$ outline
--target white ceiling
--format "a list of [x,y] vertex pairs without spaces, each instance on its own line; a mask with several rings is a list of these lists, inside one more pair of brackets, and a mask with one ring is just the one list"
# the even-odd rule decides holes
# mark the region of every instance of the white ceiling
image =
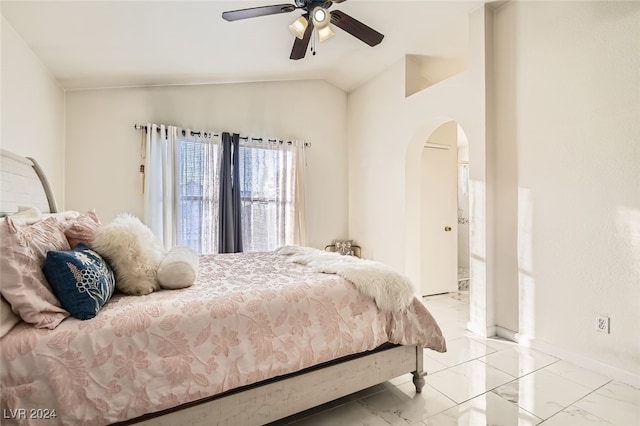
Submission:
[[317,55],[308,54],[304,59],[295,62],[289,59],[294,39],[288,29],[288,24],[301,14],[299,10],[286,14],[267,16],[228,23],[221,18],[222,11],[293,2],[287,0],[237,1],[150,1],[146,0],[104,1],[87,0],[83,1],[18,1],[2,0],[2,14],[42,61],[65,89],[130,86],[311,79],[323,79],[346,91],[352,90],[408,54],[448,57],[460,57],[466,54],[468,42],[468,14],[485,1],[390,1],[350,0],[333,6],[372,27],[385,35],[384,41],[373,49],[337,27],[335,37],[316,45]]

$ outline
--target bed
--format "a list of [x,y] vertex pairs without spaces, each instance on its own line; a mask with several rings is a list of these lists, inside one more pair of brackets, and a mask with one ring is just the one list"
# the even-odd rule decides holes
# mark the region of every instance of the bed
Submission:
[[[65,319],[52,329],[36,328],[22,320],[0,339],[2,424],[46,424],[83,425],[124,424],[157,425],[256,425],[269,423],[411,372],[418,393],[424,385],[423,348],[444,352],[447,348],[439,326],[417,297],[402,311],[388,312],[341,275],[322,273],[276,252],[201,256],[197,282],[193,286],[179,290],[164,290],[145,296],[114,295],[92,320]],[[7,216],[23,205],[36,205],[44,212],[56,213],[55,201],[45,177],[35,161],[2,150],[0,173],[0,211]]]

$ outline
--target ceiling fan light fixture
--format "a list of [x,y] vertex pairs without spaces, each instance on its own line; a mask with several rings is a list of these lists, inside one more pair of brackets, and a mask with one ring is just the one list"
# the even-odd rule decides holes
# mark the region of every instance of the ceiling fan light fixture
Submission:
[[318,29],[318,37],[320,42],[322,42],[334,36],[335,34],[331,27],[328,25],[326,26]]
[[311,42],[311,51],[316,55],[315,42],[319,39],[320,43],[334,36],[333,24],[373,48],[382,42],[384,35],[340,10],[333,10],[329,13],[329,8],[336,3],[341,3],[347,0],[293,0],[296,4],[277,4],[266,6],[260,6],[222,12],[222,18],[227,21],[235,21],[264,16],[281,14],[293,12],[298,9],[303,9],[302,16],[297,18],[289,26],[290,31],[295,37],[290,59],[297,60],[304,58]]
[[288,26],[291,33],[299,39],[303,40],[306,29],[308,25],[308,20],[303,16],[301,16]]
[[313,23],[316,28],[321,29],[325,27],[329,24],[330,20],[330,16],[328,12],[325,8],[319,6],[312,10],[312,15]]

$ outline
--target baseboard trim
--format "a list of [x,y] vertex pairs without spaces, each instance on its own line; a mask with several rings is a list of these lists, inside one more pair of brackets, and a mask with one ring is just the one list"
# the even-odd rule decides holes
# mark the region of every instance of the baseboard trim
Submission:
[[471,331],[473,333],[482,337],[491,337],[496,335],[496,325],[492,326],[486,327],[472,323],[473,322],[468,322],[466,326],[467,330]]
[[637,388],[640,388],[640,375],[627,371],[564,349],[559,348],[556,346],[532,337],[515,332],[514,336],[517,343],[522,346],[528,347],[559,358],[576,365],[606,376]]
[[528,347],[556,357],[581,367],[595,372],[640,389],[640,375],[607,364],[564,349],[532,337],[498,326],[483,327],[475,326],[472,322],[467,322],[467,329],[477,335],[484,337],[490,337],[495,336],[518,343],[521,346]]
[[511,330],[498,326],[496,326],[496,336],[514,342],[518,342],[517,337],[517,333]]

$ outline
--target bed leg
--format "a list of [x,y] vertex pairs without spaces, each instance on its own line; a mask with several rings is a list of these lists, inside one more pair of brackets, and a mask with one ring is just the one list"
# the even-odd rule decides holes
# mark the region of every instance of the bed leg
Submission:
[[424,378],[427,374],[423,368],[423,348],[416,345],[416,370],[412,372],[413,376],[413,382],[416,389],[416,393],[421,393],[422,390],[425,384],[425,380]]
[[424,376],[428,375],[427,374],[426,372],[419,371],[414,371],[413,373],[412,371],[413,377],[413,382],[415,386],[416,390],[416,393],[421,393],[422,390],[425,384],[425,381]]

